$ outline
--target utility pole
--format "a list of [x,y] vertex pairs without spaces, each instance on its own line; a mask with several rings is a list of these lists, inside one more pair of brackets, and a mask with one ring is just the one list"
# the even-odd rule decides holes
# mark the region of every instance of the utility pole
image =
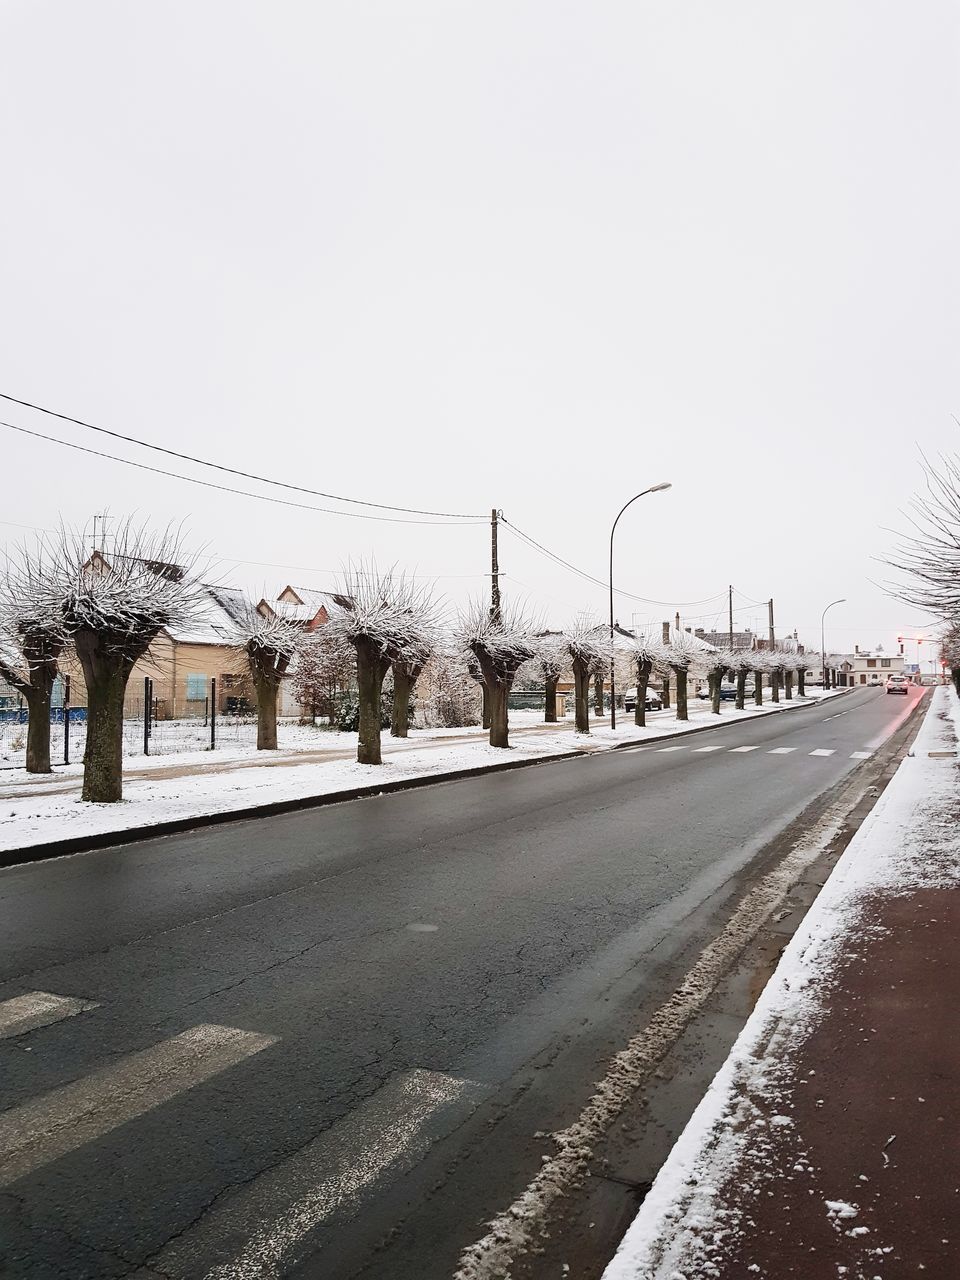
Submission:
[[499,580],[498,541],[498,510],[494,507],[491,512],[491,608],[490,613],[492,622],[499,625],[502,621],[502,613]]
[[733,650],[733,635],[734,631],[733,608],[733,588],[731,584],[728,589],[729,594],[728,598],[729,602],[729,633],[728,638],[729,648]]
[[772,652],[775,648],[774,601],[772,597],[768,602],[768,636],[770,649]]

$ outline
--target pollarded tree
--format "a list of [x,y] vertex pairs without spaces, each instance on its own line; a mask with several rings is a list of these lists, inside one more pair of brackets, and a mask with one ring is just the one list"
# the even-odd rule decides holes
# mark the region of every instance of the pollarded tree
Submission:
[[489,714],[489,742],[492,747],[509,748],[508,713],[508,700],[517,672],[522,665],[535,656],[537,643],[534,628],[519,612],[501,609],[495,612],[482,602],[475,602],[461,615],[458,630],[460,642],[467,655],[468,670],[475,663],[480,673],[480,682],[486,693],[486,704]]
[[301,628],[275,613],[262,615],[250,604],[238,626],[243,651],[257,699],[257,750],[277,750],[277,712],[281,684],[303,641],[304,633]]
[[960,694],[960,623],[950,622],[941,639],[941,662],[950,669],[952,682],[959,696]]
[[767,670],[770,676],[771,699],[772,703],[780,703],[780,690],[782,685],[787,655],[777,650],[767,652],[766,657]]
[[702,660],[704,651],[700,646],[695,644],[690,635],[683,631],[674,631],[669,644],[666,648],[666,660],[676,678],[676,719],[684,721],[688,720],[688,673]]
[[764,650],[755,650],[752,655],[753,659],[754,685],[754,704],[761,707],[763,703],[763,682],[764,676],[769,674],[771,670],[769,652]]
[[347,569],[340,595],[352,601],[352,607],[336,614],[324,625],[338,631],[356,652],[359,716],[358,763],[381,765],[381,697],[384,678],[394,663],[421,667],[434,647],[437,628],[437,610],[429,588],[421,587],[393,570],[381,572],[372,564]]
[[545,632],[536,637],[536,653],[531,665],[532,671],[544,682],[545,723],[557,723],[556,703],[558,682],[570,665],[570,656],[565,636],[562,632]]
[[144,657],[164,628],[187,625],[199,614],[202,598],[201,587],[178,534],[171,528],[158,534],[127,519],[111,534],[101,534],[101,546],[88,555],[84,533],[62,530],[56,545],[52,570],[46,575],[51,605],[60,613],[83,671],[88,703],[82,801],[115,802],[122,798],[123,705],[127,684],[135,663]]
[[570,662],[574,676],[575,722],[576,733],[590,733],[589,718],[590,682],[598,664],[603,658],[596,628],[583,617],[577,619],[565,635]]
[[636,681],[635,725],[645,726],[646,701],[650,677],[668,662],[663,644],[658,638],[649,639],[644,636],[639,636],[632,651],[633,675]]
[[431,727],[462,727],[475,725],[481,722],[481,704],[480,691],[482,687],[465,672],[462,654],[454,644],[439,645],[428,661],[419,682],[418,706],[425,723]]
[[756,669],[756,652],[749,650],[734,650],[729,656],[729,669],[733,672],[736,684],[735,707],[739,710],[745,710],[746,687],[749,674]]
[[393,698],[391,716],[391,736],[408,738],[410,702],[414,689],[435,646],[435,637],[432,632],[424,632],[422,644],[391,660],[391,669],[393,680]]
[[702,664],[707,673],[710,696],[711,709],[714,714],[720,714],[721,706],[721,688],[723,679],[730,670],[735,656],[733,651],[726,649],[718,649],[704,653]]
[[354,649],[338,630],[324,624],[305,634],[296,655],[292,676],[294,693],[303,710],[315,721],[317,714],[324,716],[333,725],[342,695],[355,686],[356,659]]
[[6,570],[0,583],[0,675],[25,698],[28,710],[26,768],[29,773],[50,773],[50,719],[52,690],[58,671],[58,662],[67,638],[62,612],[49,597],[45,580],[47,554],[43,543],[39,540],[33,548],[23,547],[7,559]]

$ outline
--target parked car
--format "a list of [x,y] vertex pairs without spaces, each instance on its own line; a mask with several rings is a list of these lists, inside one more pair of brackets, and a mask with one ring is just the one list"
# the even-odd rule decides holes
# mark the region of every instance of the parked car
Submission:
[[[648,688],[645,699],[645,710],[663,710],[663,703],[661,695],[657,692]],[[628,689],[624,696],[624,709],[628,712],[636,711],[637,697],[637,688]]]
[[870,678],[867,682],[867,687],[879,687],[881,682],[878,676],[875,675],[870,677]]
[[897,693],[908,694],[910,682],[906,676],[897,674],[893,674],[888,677],[886,684],[886,694]]
[[[722,681],[720,689],[720,696],[721,700],[735,700],[737,691],[735,682],[727,681]],[[710,697],[710,693],[709,686],[703,686],[697,693],[698,698],[705,700]]]
[[938,686],[941,682],[940,677],[932,674],[925,674],[921,676],[919,684],[924,687],[929,687]]

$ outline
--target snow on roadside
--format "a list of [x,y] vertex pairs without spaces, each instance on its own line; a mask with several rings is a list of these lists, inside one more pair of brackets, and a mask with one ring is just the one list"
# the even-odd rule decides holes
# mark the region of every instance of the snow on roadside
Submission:
[[[504,760],[545,759],[577,751],[604,751],[623,744],[646,742],[719,722],[706,705],[690,706],[690,722],[678,724],[672,712],[650,713],[647,728],[637,727],[630,718],[614,731],[598,725],[589,736],[575,734],[570,726],[514,732],[509,751],[489,747],[479,736],[445,746],[429,730],[403,741],[384,736],[384,765],[377,767],[359,765],[352,759],[326,759],[275,764],[282,753],[270,754],[271,764],[238,766],[238,759],[205,752],[185,757],[150,757],[153,768],[195,764],[206,771],[169,778],[145,776],[126,777],[123,802],[102,806],[80,803],[77,792],[82,765],[76,764],[50,775],[7,774],[0,785],[0,850],[32,847],[64,838],[123,830],[154,823],[227,812],[266,803],[327,795],[343,790],[502,764]],[[770,706],[739,711],[725,707],[720,722],[731,724],[759,715],[772,714]],[[356,735],[336,734],[332,751],[356,750]],[[257,759],[255,753],[246,753],[240,761]],[[515,730],[523,725],[518,714]],[[137,770],[148,761],[136,761]]]
[[[954,815],[959,793],[957,776],[960,703],[952,688],[937,688],[912,750],[847,848],[792,941],[730,1053],[674,1147],[605,1274],[603,1280],[667,1280],[715,1273],[714,1256],[738,1226],[735,1215],[717,1209],[716,1192],[736,1174],[745,1151],[773,1150],[764,1130],[766,1124],[752,1099],[776,1101],[789,1080],[791,1053],[816,1026],[838,966],[855,944],[867,901],[879,894],[898,894],[917,887],[960,885],[960,839]],[[824,1212],[835,1218],[854,1217],[857,1207],[824,1199]]]

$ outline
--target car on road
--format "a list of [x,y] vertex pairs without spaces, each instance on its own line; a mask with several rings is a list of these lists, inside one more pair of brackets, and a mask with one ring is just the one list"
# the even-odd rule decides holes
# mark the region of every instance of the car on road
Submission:
[[[720,696],[721,700],[735,700],[737,691],[735,682],[727,681],[722,681],[720,689]],[[709,686],[703,686],[697,693],[697,697],[703,700],[710,698],[710,693]]]
[[[663,703],[661,695],[655,690],[648,689],[645,698],[645,710],[663,710]],[[635,712],[637,700],[637,688],[628,689],[624,697],[624,710],[628,712]]]
[[879,687],[881,682],[878,676],[874,675],[867,682],[867,687]]
[[897,674],[891,674],[886,681],[886,694],[901,693],[905,695],[909,693],[910,682],[906,676]]

